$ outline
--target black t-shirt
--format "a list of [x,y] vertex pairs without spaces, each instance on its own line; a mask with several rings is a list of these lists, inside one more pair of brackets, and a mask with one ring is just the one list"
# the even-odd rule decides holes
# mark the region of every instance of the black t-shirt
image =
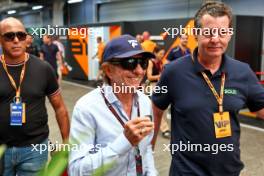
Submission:
[[39,57],[39,51],[37,46],[32,44],[31,46],[30,44],[30,46],[26,48],[26,52],[35,56]]
[[57,46],[56,45],[52,43],[52,44],[49,45],[45,44],[42,45],[41,48],[40,52],[43,53],[44,57],[44,60],[48,62],[53,68],[55,71],[56,73],[57,71],[57,60],[56,55],[59,50]]
[[[26,67],[24,79],[22,83],[21,90],[21,94],[22,100],[26,105],[26,123],[21,126],[10,126],[10,102],[11,104],[15,95],[15,90],[12,86],[8,77],[5,71],[4,71],[2,63],[0,61],[0,110],[0,144],[6,144],[9,146],[28,146],[32,144],[36,144],[41,142],[48,137],[49,133],[48,124],[47,125],[48,119],[47,111],[45,105],[45,97],[56,93],[59,89],[59,88],[54,71],[49,64],[39,59],[32,55],[30,55],[29,59],[26,63]],[[18,85],[20,74],[24,63],[16,65],[8,65],[8,70]]]

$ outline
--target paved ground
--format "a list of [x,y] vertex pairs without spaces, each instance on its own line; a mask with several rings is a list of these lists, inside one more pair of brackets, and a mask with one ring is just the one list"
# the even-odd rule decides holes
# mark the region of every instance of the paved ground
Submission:
[[[248,127],[242,127],[241,142],[241,149],[242,153],[241,155],[242,159],[245,164],[245,168],[241,174],[241,176],[264,176],[264,129],[252,129]],[[63,82],[62,85],[62,92],[64,99],[66,105],[71,116],[73,107],[76,101],[83,95],[92,90],[84,86],[78,86]],[[170,156],[168,152],[163,151],[164,147],[163,143],[164,144],[168,144],[170,141],[159,136],[156,148],[154,153],[156,166],[161,176],[167,176],[170,164]],[[53,142],[57,141],[61,141],[59,130],[55,118],[54,113],[51,109],[51,107],[48,102],[49,119],[50,133],[50,138]]]

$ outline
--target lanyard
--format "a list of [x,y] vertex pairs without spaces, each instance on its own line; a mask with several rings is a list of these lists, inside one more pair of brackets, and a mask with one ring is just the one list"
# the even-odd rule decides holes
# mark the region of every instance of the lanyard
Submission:
[[[142,176],[143,174],[142,163],[142,159],[140,153],[139,147],[137,146],[135,146],[136,152],[135,158],[136,164],[136,170],[137,176]],[[101,93],[107,106],[109,109],[113,114],[122,126],[124,128],[125,125],[121,118],[118,114],[113,107],[106,98],[104,92],[104,91],[101,87]],[[139,104],[138,102],[136,103],[137,107],[137,113],[138,117],[140,117],[140,113]]]
[[[122,126],[123,128],[125,125],[123,121],[122,119],[121,121],[121,118],[118,114],[113,107],[106,98],[105,95],[104,90],[101,89],[101,93],[107,106],[109,109],[113,114]],[[137,104],[137,116],[140,117],[140,111],[139,104],[137,101],[136,106]]]
[[223,103],[224,93],[225,77],[225,73],[222,73],[221,80],[220,96],[219,96],[210,80],[207,75],[203,72],[201,72],[203,76],[203,77],[211,90],[213,93],[219,105],[219,111],[222,115],[223,111]]
[[[13,78],[9,72],[7,68],[6,61],[5,63],[4,55],[1,56],[2,59],[3,67],[5,71],[6,72],[9,79],[11,83],[11,84],[15,90],[16,92],[16,103],[18,103],[20,98],[21,89],[21,85],[23,81],[25,73],[26,67],[26,59],[24,62],[22,70],[20,76],[19,85],[17,86]],[[28,57],[27,53],[26,55],[25,55],[27,59]]]

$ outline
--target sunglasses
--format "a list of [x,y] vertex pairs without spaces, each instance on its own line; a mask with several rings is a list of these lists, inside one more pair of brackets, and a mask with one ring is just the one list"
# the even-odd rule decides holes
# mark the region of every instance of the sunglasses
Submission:
[[147,69],[148,65],[149,59],[143,58],[129,58],[127,59],[121,59],[110,61],[111,64],[116,65],[120,65],[123,69],[132,71],[133,70],[137,67],[138,63],[140,65],[143,70]]
[[14,40],[15,38],[16,37],[17,37],[19,41],[23,41],[26,40],[27,34],[28,33],[22,32],[9,32],[5,33],[2,35],[4,40],[8,42],[10,42]]

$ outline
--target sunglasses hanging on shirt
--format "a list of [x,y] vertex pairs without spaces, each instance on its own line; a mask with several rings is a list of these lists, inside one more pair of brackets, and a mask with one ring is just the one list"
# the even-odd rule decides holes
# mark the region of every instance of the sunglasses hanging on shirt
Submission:
[[130,57],[132,58],[126,58],[118,59],[110,61],[110,63],[114,65],[118,65],[122,67],[123,69],[132,71],[133,70],[136,68],[138,64],[142,67],[143,70],[147,69],[148,65],[149,59],[145,58],[134,58]]

